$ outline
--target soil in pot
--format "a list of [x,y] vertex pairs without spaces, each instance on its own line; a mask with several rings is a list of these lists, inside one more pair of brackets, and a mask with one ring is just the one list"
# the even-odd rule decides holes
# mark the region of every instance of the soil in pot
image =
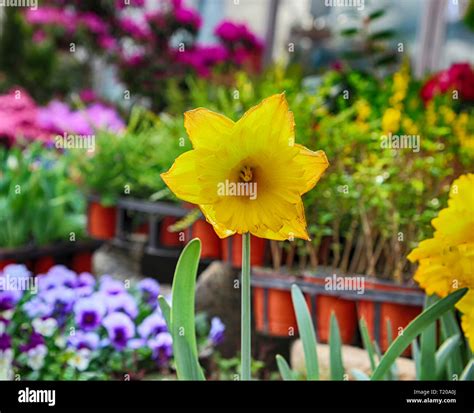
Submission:
[[[322,343],[328,343],[330,334],[330,325],[331,315],[333,311],[337,319],[343,344],[352,344],[357,331],[357,310],[355,302],[338,296],[320,293],[314,295],[306,294],[307,305],[316,321],[316,330],[318,341]],[[304,281],[324,286],[326,280],[322,277],[312,276],[304,276]]]
[[90,236],[97,239],[106,240],[114,239],[116,232],[116,226],[117,208],[114,206],[106,207],[97,202],[93,201],[89,203],[88,214],[88,231]]
[[[221,240],[222,250],[222,257],[223,261],[231,263],[232,266],[236,268],[240,268],[242,259],[242,235],[236,234],[232,236]],[[266,246],[267,244],[266,240],[252,235],[251,238],[251,266],[261,267],[264,265],[265,261]]]

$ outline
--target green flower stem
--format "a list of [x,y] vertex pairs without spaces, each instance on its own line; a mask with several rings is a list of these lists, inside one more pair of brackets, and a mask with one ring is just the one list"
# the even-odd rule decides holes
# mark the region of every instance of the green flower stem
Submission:
[[250,233],[245,233],[242,237],[242,266],[241,289],[241,370],[241,380],[251,380],[251,296],[250,273]]

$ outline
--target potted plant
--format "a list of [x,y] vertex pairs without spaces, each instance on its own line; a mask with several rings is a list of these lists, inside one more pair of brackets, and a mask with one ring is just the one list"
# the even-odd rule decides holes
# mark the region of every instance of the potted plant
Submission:
[[59,155],[56,151],[44,148],[41,144],[31,144],[28,148],[24,149],[13,147],[9,150],[0,150],[0,162],[3,173],[0,177],[0,224],[2,228],[0,235],[0,260],[2,255],[8,258],[3,263],[14,261],[16,256],[26,256],[29,249],[31,255],[36,257],[33,264],[39,272],[44,272],[54,264],[54,248],[49,248],[49,252],[45,255],[32,250],[38,250],[46,246],[50,247],[59,242],[74,242],[83,238],[84,228],[84,206],[80,193],[72,182],[68,172],[68,165],[65,158]]

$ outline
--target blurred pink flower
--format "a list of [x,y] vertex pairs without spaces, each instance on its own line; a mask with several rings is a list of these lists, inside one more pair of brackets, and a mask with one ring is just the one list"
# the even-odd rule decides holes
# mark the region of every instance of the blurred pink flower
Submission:
[[420,92],[420,94],[425,103],[430,101],[436,94],[444,94],[453,90],[457,90],[461,98],[465,100],[474,100],[474,72],[469,63],[455,63],[449,68],[436,74],[426,81]]

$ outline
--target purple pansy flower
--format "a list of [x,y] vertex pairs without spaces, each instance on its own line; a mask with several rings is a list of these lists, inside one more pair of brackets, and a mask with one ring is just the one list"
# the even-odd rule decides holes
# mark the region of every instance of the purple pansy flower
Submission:
[[96,281],[93,275],[89,273],[85,272],[83,272],[77,276],[75,288],[76,294],[81,297],[91,295],[94,290],[94,286],[95,288]]
[[139,335],[143,338],[148,338],[151,336],[155,336],[160,333],[167,332],[167,328],[166,323],[164,319],[161,315],[157,313],[153,313],[144,319],[142,323],[138,327],[138,331]]
[[21,344],[18,349],[22,352],[28,352],[32,349],[36,348],[36,347],[44,345],[45,341],[43,337],[39,334],[37,332],[33,332],[29,338],[28,342],[25,344]]
[[55,265],[49,269],[46,275],[41,275],[38,277],[39,283],[39,291],[46,291],[57,288],[63,287],[72,288],[76,285],[77,281],[77,276],[75,272],[68,269],[62,265]]
[[113,278],[109,275],[104,275],[101,279],[99,289],[99,291],[108,295],[117,295],[126,292],[126,289],[123,282],[115,279]]
[[93,294],[95,295],[89,297],[83,298],[76,302],[74,306],[75,320],[77,324],[82,330],[87,331],[91,331],[97,329],[101,324],[103,318],[106,312],[106,308],[103,301],[103,297],[98,294]]
[[11,347],[11,338],[8,334],[4,333],[2,334],[0,334],[0,351],[4,351],[10,349]]
[[209,334],[209,340],[215,345],[221,344],[224,338],[225,325],[224,325],[219,317],[213,317],[211,321],[211,328]]
[[103,320],[103,324],[107,331],[109,338],[111,344],[118,350],[123,350],[127,345],[129,340],[134,337],[135,331],[135,327],[133,322],[126,314],[122,313],[112,313]]
[[144,301],[154,307],[157,305],[157,299],[160,293],[160,287],[159,283],[155,280],[151,278],[145,278],[138,283],[138,290],[142,293]]
[[28,301],[23,304],[23,309],[30,318],[35,318],[39,317],[44,318],[48,317],[53,314],[54,307],[52,303],[45,302],[41,297],[35,297]]
[[68,344],[78,350],[83,349],[88,349],[92,351],[98,348],[100,343],[100,339],[98,334],[94,332],[85,332],[80,330],[76,331],[75,335],[71,336],[68,340]]
[[153,354],[153,358],[157,361],[159,365],[163,365],[167,364],[173,353],[172,338],[170,334],[165,332],[159,334],[154,338],[148,341],[148,347],[152,350]]
[[128,293],[124,292],[124,293],[112,295],[107,296],[107,295],[103,296],[105,300],[107,308],[109,313],[118,312],[123,312],[129,316],[133,319],[137,316],[139,311],[138,306],[134,298]]

